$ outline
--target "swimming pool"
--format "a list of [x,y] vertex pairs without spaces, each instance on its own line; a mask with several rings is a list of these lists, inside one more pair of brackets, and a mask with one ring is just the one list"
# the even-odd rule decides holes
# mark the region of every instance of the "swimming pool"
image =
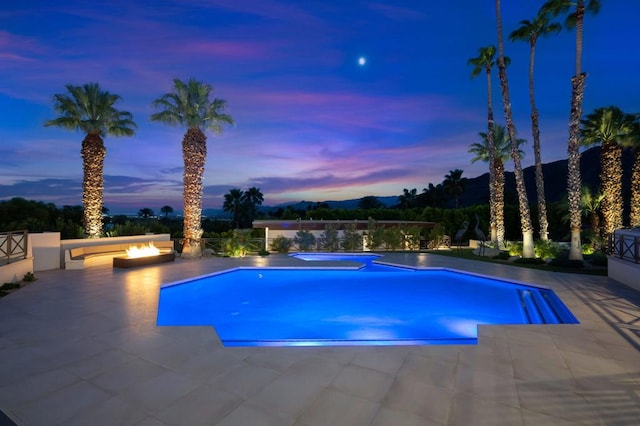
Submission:
[[[369,259],[348,257],[349,261],[363,262],[364,267],[351,269],[321,268],[237,268],[161,287],[157,326],[201,325],[213,326],[225,346],[395,345],[402,344],[477,344],[477,325],[482,324],[544,324],[579,323],[552,290],[520,283],[515,283],[448,269],[409,269],[375,264],[375,257]],[[344,259],[314,257],[306,260],[340,260]]]

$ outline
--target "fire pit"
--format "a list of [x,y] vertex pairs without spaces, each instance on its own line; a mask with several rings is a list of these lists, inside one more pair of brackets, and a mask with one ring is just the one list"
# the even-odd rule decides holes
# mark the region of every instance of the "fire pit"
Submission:
[[127,257],[113,257],[113,268],[130,268],[139,266],[143,266],[161,263],[171,262],[175,260],[175,254],[172,252],[161,253],[159,249],[154,246],[153,243],[140,247],[134,246],[127,249]]

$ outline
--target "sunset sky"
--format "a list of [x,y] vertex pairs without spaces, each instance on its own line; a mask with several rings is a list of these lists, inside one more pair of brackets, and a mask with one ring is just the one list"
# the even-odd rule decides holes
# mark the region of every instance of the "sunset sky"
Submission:
[[[467,59],[476,56],[480,47],[496,43],[494,0],[460,0],[453,2],[398,1],[286,0],[65,1],[25,0],[0,8],[0,200],[20,197],[63,205],[81,205],[82,166],[80,147],[84,134],[42,126],[45,121],[56,117],[51,96],[64,92],[64,85],[98,82],[103,88],[124,98],[115,107],[132,112],[138,127],[135,137],[106,137],[104,203],[113,213],[134,213],[144,206],[158,211],[163,204],[182,210],[182,137],[186,130],[150,122],[151,102],[171,90],[172,78],[194,78],[213,85],[215,97],[226,99],[236,124],[217,135],[209,134],[203,208],[220,208],[225,193],[234,188],[260,187],[267,206],[300,201],[326,201],[402,194],[403,188],[423,190],[429,183],[439,184],[449,171],[460,167],[469,178],[487,171],[487,164],[471,164],[467,146],[479,140],[477,133],[486,130],[486,78],[471,79]],[[603,1],[600,14],[585,17],[583,69],[588,73],[583,112],[614,104],[629,112],[640,112],[640,87],[636,78],[640,71],[640,0]],[[571,77],[574,70],[575,33],[567,31],[539,41],[536,53],[536,99],[540,112],[543,163],[566,158]],[[543,1],[502,1],[506,55],[512,59],[508,74],[518,135],[528,140],[523,166],[533,165],[529,118],[528,77],[529,45],[506,39],[522,19],[532,19]],[[493,81],[496,122],[504,122],[497,70]]]

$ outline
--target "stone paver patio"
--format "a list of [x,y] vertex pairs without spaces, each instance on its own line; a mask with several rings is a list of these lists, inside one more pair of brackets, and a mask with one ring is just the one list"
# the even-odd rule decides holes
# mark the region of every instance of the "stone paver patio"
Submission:
[[383,261],[422,267],[442,266],[552,287],[580,321],[580,325],[480,326],[478,345],[456,346],[321,347],[223,347],[211,327],[159,327],[155,325],[160,285],[240,265],[282,266],[301,265],[302,261],[277,255],[266,258],[179,260],[174,263],[128,270],[114,270],[108,263],[81,270],[38,272],[36,282],[0,300],[0,409],[19,425],[441,425],[640,425],[640,294],[605,277],[553,273],[431,255],[388,253]]

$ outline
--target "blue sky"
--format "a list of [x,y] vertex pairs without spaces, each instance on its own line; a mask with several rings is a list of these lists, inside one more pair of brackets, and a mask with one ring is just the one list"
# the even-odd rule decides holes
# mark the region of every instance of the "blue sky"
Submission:
[[[43,122],[54,117],[52,95],[64,92],[64,85],[98,82],[102,88],[123,97],[117,108],[132,112],[138,127],[135,137],[106,137],[104,202],[112,212],[130,212],[167,205],[182,209],[182,166],[181,141],[185,130],[150,122],[151,102],[171,89],[172,78],[196,78],[214,86],[214,96],[225,99],[236,124],[219,135],[209,134],[203,208],[219,208],[228,189],[258,186],[265,196],[265,206],[304,200],[321,201],[402,194],[403,188],[423,190],[430,182],[438,184],[449,171],[460,167],[469,178],[486,172],[486,164],[471,164],[467,149],[486,128],[486,82],[484,75],[472,80],[467,60],[477,54],[478,48],[496,43],[494,0],[460,0],[455,2],[393,1],[186,0],[166,1],[21,1],[0,9],[0,199],[21,197],[64,205],[81,203],[82,164],[80,155],[81,133],[43,127]],[[603,1],[600,15],[586,17],[583,67],[588,75],[583,112],[614,104],[629,112],[640,112],[640,89],[635,78],[639,70],[640,4],[637,0]],[[570,81],[574,68],[574,32],[539,40],[536,55],[536,99],[540,113],[543,162],[565,159],[570,100]],[[529,44],[505,42],[505,53],[513,61],[508,70],[513,109],[519,136],[529,140],[523,165],[532,165],[528,88]],[[502,1],[505,38],[524,19],[532,19],[543,1]],[[504,123],[497,71],[494,80],[494,106],[497,121]],[[363,67],[357,62],[360,56],[367,58]]]

